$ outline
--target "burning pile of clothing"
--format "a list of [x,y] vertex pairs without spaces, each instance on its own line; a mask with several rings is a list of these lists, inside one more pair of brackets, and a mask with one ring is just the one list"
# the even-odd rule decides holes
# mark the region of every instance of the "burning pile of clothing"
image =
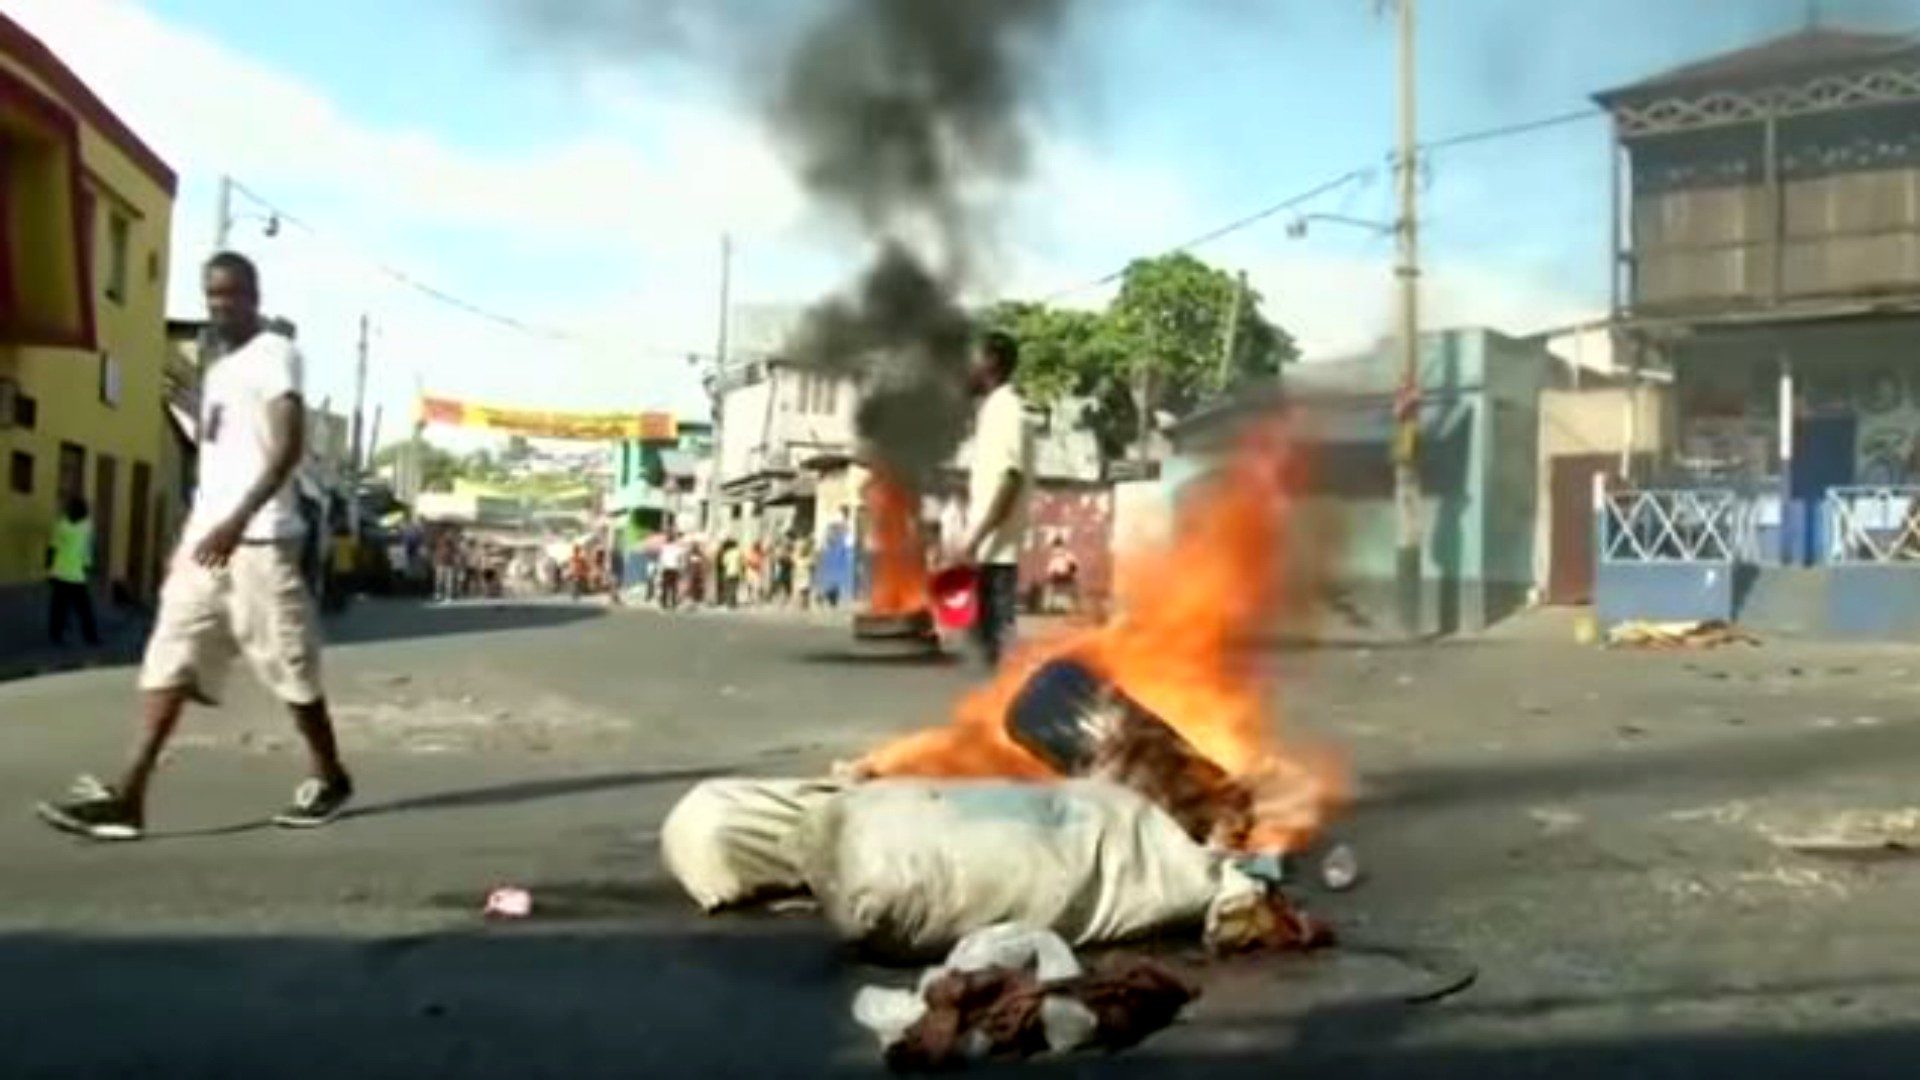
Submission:
[[[953,722],[882,747],[832,778],[805,780],[712,780],[698,786],[672,811],[661,833],[665,863],[698,904],[710,911],[782,896],[809,894],[837,933],[880,958],[905,962],[936,958],[987,928],[1005,925],[1051,934],[1074,947],[1172,935],[1198,935],[1214,953],[1309,950],[1332,942],[1329,928],[1295,908],[1281,888],[1285,856],[1305,849],[1345,797],[1344,772],[1327,752],[1279,741],[1268,708],[1274,695],[1252,646],[1281,606],[1289,579],[1286,528],[1299,476],[1293,445],[1281,428],[1257,430],[1227,465],[1193,492],[1171,544],[1123,563],[1123,604],[1115,620],[1033,646],[962,703]],[[924,1022],[888,1046],[900,1061],[945,1063],[963,1046],[997,1046],[1015,1056],[1046,1044],[1037,1018],[1063,985],[1018,966],[942,980],[923,988]],[[1072,986],[1105,988],[1155,1016],[1189,999],[1184,980],[1132,967],[1108,981]]]

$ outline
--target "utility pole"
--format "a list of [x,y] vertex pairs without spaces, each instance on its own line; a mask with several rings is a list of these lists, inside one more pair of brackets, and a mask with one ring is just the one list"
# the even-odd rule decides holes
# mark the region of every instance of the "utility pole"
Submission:
[[414,505],[417,517],[417,501],[424,488],[424,464],[425,454],[424,431],[426,424],[424,408],[424,382],[416,370],[414,379],[416,396],[415,403],[415,416],[405,472],[406,480],[404,500]]
[[1223,343],[1218,375],[1219,388],[1223,391],[1232,385],[1235,369],[1239,330],[1247,289],[1246,275],[1243,269],[1237,274],[1234,284],[1223,335]]
[[366,460],[368,471],[371,471],[371,459],[377,453],[383,422],[383,406],[376,403],[368,436]]
[[363,438],[365,430],[364,415],[369,346],[369,318],[362,313],[359,323],[353,412],[351,422],[351,440],[348,472],[349,488],[348,492],[350,521],[353,534],[357,539],[360,529],[358,492],[366,460]]
[[1422,632],[1422,531],[1418,460],[1418,443],[1421,407],[1420,391],[1418,182],[1419,178],[1416,76],[1416,0],[1398,0],[1398,86],[1399,96],[1398,171],[1399,216],[1398,225],[1399,257],[1395,272],[1399,280],[1400,378],[1395,403],[1397,427],[1394,448],[1395,501],[1398,513],[1398,540],[1396,579],[1402,629],[1411,638]]
[[719,313],[715,353],[717,373],[726,367],[729,343],[732,243],[730,234],[723,233],[720,240],[721,254],[719,288]]
[[234,181],[230,175],[222,174],[219,181],[216,205],[216,226],[213,249],[217,253],[227,250],[233,221],[232,214],[232,204],[234,192]]
[[719,487],[725,478],[720,471],[724,456],[725,429],[723,411],[729,345],[732,244],[730,233],[723,232],[720,239],[720,266],[717,332],[712,380],[713,462],[708,472],[704,526],[711,530],[718,516]]

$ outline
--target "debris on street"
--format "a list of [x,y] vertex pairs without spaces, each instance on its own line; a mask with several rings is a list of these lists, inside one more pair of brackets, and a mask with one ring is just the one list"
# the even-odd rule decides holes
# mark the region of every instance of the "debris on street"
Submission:
[[980,929],[958,942],[943,965],[925,971],[914,991],[867,986],[855,996],[854,1018],[878,1037],[888,1067],[899,1072],[952,1070],[974,1062],[1009,1061],[1096,1048],[1110,1051],[1129,1048],[1176,1021],[1185,1007],[1199,996],[1199,989],[1183,975],[1153,960],[1122,954],[1105,956],[1092,971],[1085,971],[1066,943],[1055,934],[1008,922]]
[[1831,816],[1810,826],[1762,828],[1762,832],[1776,846],[1802,854],[1844,861],[1868,862],[1905,858],[1920,854],[1920,809],[1904,808],[1890,811],[1848,810]]
[[517,887],[499,887],[489,892],[482,911],[486,917],[499,919],[514,920],[529,918],[533,910],[533,900],[529,891]]
[[1613,626],[1607,631],[1606,643],[1609,648],[1630,648],[1656,650],[1681,649],[1708,649],[1735,644],[1758,646],[1761,641],[1755,636],[1723,620],[1665,622],[1632,621]]
[[1357,885],[1363,872],[1357,853],[1350,844],[1338,843],[1331,847],[1322,858],[1320,869],[1321,882],[1327,889],[1337,892],[1348,891]]

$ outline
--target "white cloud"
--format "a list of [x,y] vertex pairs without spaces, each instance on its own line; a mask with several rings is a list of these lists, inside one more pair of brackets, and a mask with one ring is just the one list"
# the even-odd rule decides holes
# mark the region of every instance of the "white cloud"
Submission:
[[[11,0],[8,12],[47,44],[183,175],[175,219],[172,307],[187,314],[197,310],[194,269],[211,245],[216,177],[227,172],[314,225],[315,235],[288,226],[269,242],[254,219],[240,221],[232,241],[262,262],[270,309],[296,319],[310,358],[310,395],[343,403],[350,393],[354,331],[360,312],[372,311],[381,328],[376,340],[372,399],[402,413],[416,377],[443,392],[536,400],[551,405],[698,406],[697,380],[678,354],[713,339],[712,254],[721,230],[774,238],[797,225],[803,202],[768,147],[745,121],[699,103],[595,94],[596,126],[533,152],[494,157],[456,148],[426,132],[381,126],[348,115],[318,89],[126,0]],[[378,264],[398,267],[428,283],[482,282],[453,290],[488,308],[566,332],[574,341],[558,343],[521,335],[424,299],[380,273]],[[578,293],[556,302],[553,287],[514,267],[528,252],[589,257],[595,272],[566,287]],[[459,251],[395,237],[437,229],[462,240]],[[497,268],[480,275],[460,261],[474,248],[497,252]]]
[[[611,73],[581,79],[585,123],[537,150],[495,155],[469,151],[432,135],[351,116],[319,89],[127,0],[8,0],[8,12],[50,45],[183,174],[174,241],[175,310],[196,310],[194,268],[211,243],[215,179],[227,171],[314,223],[318,237],[290,228],[265,241],[256,222],[242,222],[234,242],[262,261],[272,309],[297,319],[310,357],[310,395],[348,401],[357,316],[370,311],[378,324],[369,400],[386,406],[388,433],[398,431],[416,382],[439,392],[563,407],[668,407],[703,412],[696,376],[683,354],[710,349],[716,329],[717,234],[731,229],[740,239],[735,298],[801,303],[837,285],[863,249],[811,211],[753,116],[696,96],[668,98]],[[1204,204],[1190,178],[1162,164],[1120,161],[1070,137],[1037,140],[1034,177],[1014,195],[972,291],[981,296],[1039,296],[1081,283],[1217,224],[1232,212]],[[1289,242],[1277,220],[1202,250],[1203,257],[1247,269],[1273,317],[1295,334],[1310,357],[1362,349],[1391,326],[1393,282],[1385,253]],[[1426,282],[1430,324],[1480,323],[1525,330],[1583,313],[1592,306],[1484,264],[1439,263]],[[369,264],[369,255],[505,313],[570,332],[564,343],[514,333],[398,287]],[[557,283],[529,264],[572,260],[592,269]],[[1069,297],[1071,303],[1100,303],[1098,288]]]
[[[1321,253],[1259,260],[1248,266],[1250,283],[1265,296],[1268,316],[1293,333],[1307,360],[1337,358],[1363,351],[1394,332],[1398,316],[1398,287],[1390,257],[1339,256]],[[1595,316],[1593,302],[1580,294],[1544,288],[1514,274],[1469,262],[1447,261],[1428,266],[1421,286],[1421,321],[1428,328],[1484,326],[1512,334],[1529,333]]]

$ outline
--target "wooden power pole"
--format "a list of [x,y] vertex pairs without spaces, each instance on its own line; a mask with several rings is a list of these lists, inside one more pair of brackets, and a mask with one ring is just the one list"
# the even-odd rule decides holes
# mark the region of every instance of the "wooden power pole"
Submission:
[[1418,453],[1420,418],[1419,258],[1418,199],[1419,173],[1416,100],[1416,0],[1398,0],[1398,86],[1399,92],[1398,175],[1399,214],[1398,225],[1399,348],[1400,352],[1399,389],[1395,399],[1396,433],[1393,446],[1395,491],[1398,523],[1396,582],[1401,629],[1411,638],[1422,632],[1423,575],[1422,566],[1422,523]]
[[365,442],[365,398],[368,369],[370,324],[367,316],[363,313],[359,320],[353,413],[351,418],[349,458],[346,470],[350,526],[357,540],[361,524],[359,510],[359,487],[365,472],[367,455],[371,453]]

